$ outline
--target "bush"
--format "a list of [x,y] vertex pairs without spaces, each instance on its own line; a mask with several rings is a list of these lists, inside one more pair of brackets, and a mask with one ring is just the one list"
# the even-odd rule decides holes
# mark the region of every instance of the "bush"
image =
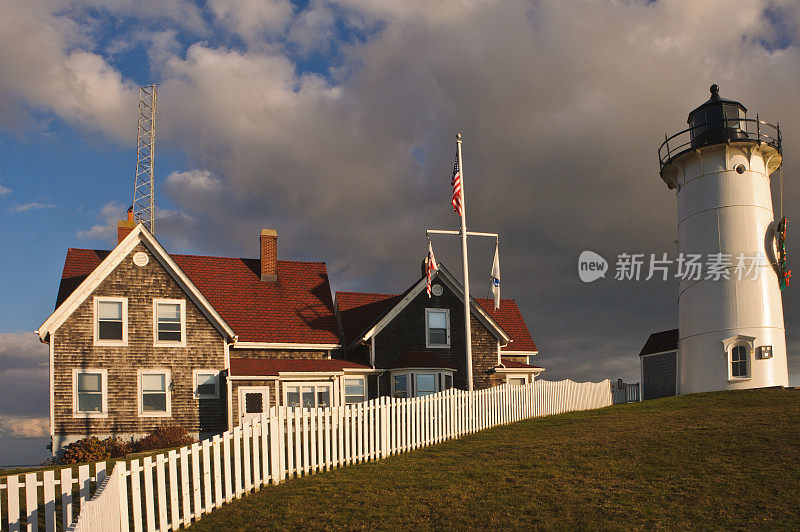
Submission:
[[66,446],[64,450],[62,462],[66,464],[103,461],[125,455],[130,452],[130,445],[119,438],[111,437],[101,440],[93,436],[92,437],[84,438]]
[[120,438],[116,437],[110,437],[102,441],[106,444],[106,447],[110,453],[112,458],[124,456],[132,452],[132,443],[124,441]]
[[176,426],[166,426],[157,428],[153,430],[145,437],[135,442],[131,445],[133,452],[141,452],[189,445],[195,442],[195,439],[183,428]]
[[133,442],[127,442],[117,437],[111,437],[101,440],[95,436],[84,438],[64,447],[63,456],[59,462],[65,464],[69,464],[89,462],[96,462],[124,456],[133,452],[142,452],[182,446],[193,444],[195,440],[185,429],[175,426],[168,426],[155,429],[148,433],[145,437]]

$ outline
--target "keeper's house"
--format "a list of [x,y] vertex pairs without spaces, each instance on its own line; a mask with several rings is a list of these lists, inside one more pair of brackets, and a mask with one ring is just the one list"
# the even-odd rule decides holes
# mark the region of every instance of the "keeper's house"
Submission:
[[[277,260],[277,232],[261,230],[259,259],[169,254],[143,226],[124,221],[120,223],[118,245],[112,250],[68,249],[54,312],[37,331],[50,348],[50,420],[53,453],[85,436],[136,438],[160,426],[181,426],[200,438],[227,430],[274,405],[320,407],[356,403],[380,395],[417,396],[454,386],[466,388],[461,287],[444,270],[437,278],[434,298],[427,300],[424,278],[401,296],[377,296],[373,294],[340,294],[338,316],[334,306],[325,263]],[[543,370],[525,363],[537,351],[513,300],[504,300],[496,313],[488,301],[473,302],[474,381],[477,389],[503,382],[526,382]],[[342,326],[349,344],[341,344]]]
[[[416,397],[455,387],[467,389],[464,305],[464,288],[441,263],[432,280],[432,296],[427,295],[427,279],[424,275],[401,295],[369,293],[341,292],[336,294],[337,315],[341,323],[345,358],[349,361],[382,370],[376,380],[374,394],[398,397]],[[481,389],[505,383],[520,384],[532,382],[544,369],[530,363],[538,351],[514,299],[503,299],[496,311],[493,299],[471,299],[472,372],[474,389]]]
[[375,371],[366,366],[333,358],[341,346],[325,263],[277,260],[277,232],[263,229],[260,236],[260,259],[249,259],[169,254],[141,224],[127,231],[121,221],[119,245],[111,251],[68,249],[55,310],[38,331],[41,340],[50,345],[50,411],[53,452],[84,436],[139,436],[159,426],[178,425],[201,437],[226,430],[248,416],[258,415],[271,405],[299,403],[300,394],[317,406],[365,400],[365,377]]

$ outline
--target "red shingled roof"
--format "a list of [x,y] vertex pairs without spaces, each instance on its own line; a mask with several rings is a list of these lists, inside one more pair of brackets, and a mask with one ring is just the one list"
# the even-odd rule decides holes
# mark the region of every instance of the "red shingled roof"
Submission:
[[[260,260],[254,259],[185,255],[170,255],[175,262],[243,342],[339,344],[338,334],[326,266],[321,262],[277,261],[277,282],[263,282],[260,278]],[[56,306],[61,304],[110,252],[102,250],[70,249],[67,254]]]
[[669,351],[677,350],[679,337],[678,329],[672,329],[651,334],[640,352],[639,356]]
[[446,361],[436,354],[428,351],[421,351],[417,352],[409,352],[405,354],[389,366],[389,369],[404,368],[440,368],[457,370],[453,364]]
[[476,298],[476,300],[481,306],[495,321],[513,340],[509,345],[501,350],[504,351],[537,351],[537,348],[524,321],[521,313],[514,299],[501,299],[500,306],[495,312],[493,299]]
[[335,359],[264,359],[230,358],[230,376],[277,376],[282,372],[341,372],[344,368],[355,369],[369,369],[371,368],[353,362]]
[[343,345],[348,346],[374,324],[377,319],[398,302],[401,296],[392,294],[363,293],[353,292],[336,292],[336,304],[340,314],[343,332]]
[[512,360],[503,358],[501,358],[502,365],[508,368],[533,369],[543,369],[543,368]]
[[[341,318],[344,337],[344,345],[347,346],[368,330],[390,308],[400,300],[401,295],[351,292],[336,292],[336,299]],[[538,351],[514,299],[502,299],[499,310],[494,311],[494,299],[475,298],[478,303],[514,341],[505,347],[501,351]]]

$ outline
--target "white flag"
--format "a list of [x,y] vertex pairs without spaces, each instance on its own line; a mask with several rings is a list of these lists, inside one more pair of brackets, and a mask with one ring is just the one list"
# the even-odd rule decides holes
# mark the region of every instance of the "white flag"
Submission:
[[495,310],[499,309],[500,303],[500,277],[499,254],[499,243],[498,241],[496,248],[490,279],[490,289],[494,296],[494,302]]

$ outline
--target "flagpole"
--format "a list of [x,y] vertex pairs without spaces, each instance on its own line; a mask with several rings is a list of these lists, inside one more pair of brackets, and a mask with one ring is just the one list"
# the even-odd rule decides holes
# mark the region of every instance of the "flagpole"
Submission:
[[461,180],[461,228],[462,250],[462,260],[464,287],[465,325],[466,355],[468,390],[473,392],[473,373],[472,362],[470,310],[470,294],[467,240],[465,191],[465,183],[463,168],[463,162],[461,150],[461,133],[457,134],[457,150],[459,162],[459,169]]

